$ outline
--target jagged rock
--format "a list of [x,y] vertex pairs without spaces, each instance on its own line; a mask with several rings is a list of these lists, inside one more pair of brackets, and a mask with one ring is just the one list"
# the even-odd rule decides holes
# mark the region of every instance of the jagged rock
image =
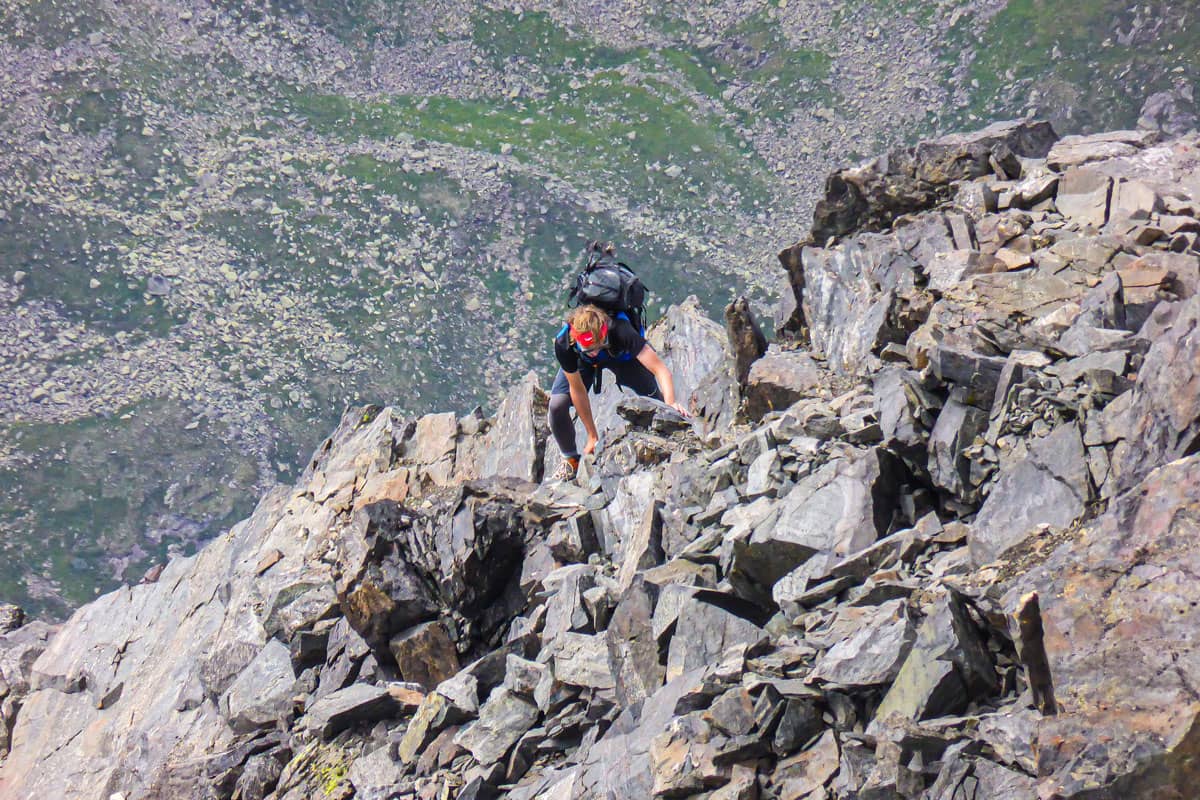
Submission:
[[896,217],[929,208],[953,196],[955,182],[979,177],[993,171],[993,162],[1003,163],[1019,177],[1021,168],[1017,157],[1044,158],[1058,137],[1047,122],[1029,122],[999,122],[975,133],[950,135],[891,153],[861,166],[834,173],[826,183],[824,198],[818,201],[812,226],[812,237],[817,243],[858,230],[876,230],[889,227]]
[[1038,738],[1038,727],[1042,714],[1033,708],[1007,706],[995,713],[980,715],[977,730],[979,738],[995,752],[1000,761],[1018,766],[1029,774],[1037,774],[1037,755],[1035,749]]
[[616,487],[607,506],[597,517],[596,534],[603,553],[617,564],[624,560],[624,542],[630,537],[638,524],[644,520],[648,509],[656,498],[657,473],[653,471],[637,471],[631,474],[623,474],[616,482]]
[[503,688],[498,688],[489,698],[480,709],[478,720],[464,727],[454,738],[454,742],[470,752],[481,765],[489,765],[501,760],[523,735],[531,728],[539,716],[538,709],[532,702],[525,700]]
[[1112,191],[1112,178],[1094,169],[1083,167],[1072,167],[1065,172],[1059,184],[1056,199],[1056,206],[1061,213],[1081,226],[1089,226],[1097,229],[1104,226],[1108,218],[1110,198]]
[[772,493],[776,485],[781,482],[781,462],[779,454],[775,449],[765,451],[755,458],[747,471],[747,479],[745,487],[745,496],[750,497],[756,497],[763,494]]
[[321,671],[317,697],[342,688],[348,684],[370,652],[370,646],[350,626],[345,617],[341,617],[331,628],[326,648],[325,664]]
[[293,670],[288,648],[277,640],[271,640],[237,677],[221,697],[218,706],[236,732],[245,732],[256,728],[272,726],[291,713],[292,689],[296,676]]
[[900,298],[915,293],[920,265],[893,235],[859,234],[834,248],[805,247],[802,254],[805,282],[803,300],[804,314],[809,326],[812,348],[824,354],[830,368],[839,372],[856,372],[867,364],[873,352],[888,342],[904,340],[892,326],[900,313]]
[[1177,136],[1196,130],[1199,121],[1193,88],[1186,82],[1180,82],[1171,90],[1150,94],[1143,104],[1137,124],[1140,129],[1156,132],[1161,132],[1169,136]]
[[1115,483],[1110,492],[1115,493],[1132,487],[1154,468],[1177,458],[1195,453],[1200,447],[1200,394],[1180,387],[1194,387],[1200,379],[1200,338],[1195,334],[1200,325],[1200,294],[1182,303],[1171,326],[1150,348],[1146,355],[1127,404],[1105,412],[1108,426],[1119,432],[1120,440],[1113,449],[1112,464]]
[[752,364],[767,352],[767,342],[752,313],[745,297],[740,297],[725,307],[724,313],[726,333],[733,356],[735,373],[738,381],[742,386],[746,385]]
[[437,616],[439,605],[432,582],[407,558],[407,549],[401,539],[402,533],[411,530],[415,519],[413,513],[391,501],[382,501],[355,511],[346,535],[340,538],[337,556],[337,597],[348,622],[373,648],[384,649],[391,635]]
[[837,739],[832,730],[826,730],[818,740],[806,750],[778,763],[773,776],[773,782],[781,787],[782,797],[792,798],[818,797],[824,795],[824,788],[839,770],[841,755]]
[[968,541],[973,562],[978,566],[990,562],[1031,535],[1039,524],[1061,529],[1075,521],[1084,511],[1092,495],[1087,459],[1078,427],[1072,422],[1057,427],[1049,436],[1033,443],[1027,456],[1001,471],[994,486],[970,529]]
[[931,369],[939,379],[963,389],[956,399],[961,403],[968,403],[989,411],[993,402],[1000,375],[1005,365],[1005,360],[946,345],[937,345],[927,354]]
[[483,447],[479,478],[508,477],[536,483],[541,480],[549,428],[546,419],[548,396],[540,387],[536,374],[530,371],[521,382],[507,393],[497,413],[495,422],[486,434]]
[[822,378],[821,371],[810,355],[802,351],[781,351],[768,349],[764,356],[754,361],[749,368],[745,391],[745,412],[750,419],[757,420],[769,411],[785,409],[821,385]]
[[[12,629],[0,635],[0,761],[8,753],[11,742],[11,733],[17,713],[29,690],[33,667],[57,629],[43,621],[35,621]],[[10,612],[10,619],[16,619],[20,615]],[[17,609],[14,605],[8,609]]]
[[[452,677],[445,680],[437,686],[436,692],[448,700],[458,711],[460,716],[472,716],[477,715],[479,704],[479,680],[472,670],[478,669],[478,661]],[[490,689],[490,685],[484,687]]]
[[924,796],[934,800],[993,800],[1021,800],[1039,795],[1035,780],[1028,775],[1003,767],[985,759],[966,756],[955,756],[944,763],[936,779]]
[[716,662],[724,651],[732,646],[753,644],[763,637],[764,631],[754,622],[713,603],[736,601],[710,592],[697,592],[683,599],[680,605],[667,657],[666,680],[671,681],[689,671]]
[[588,556],[598,551],[598,544],[592,516],[586,513],[576,515],[555,524],[551,529],[546,542],[551,553],[556,560],[567,563],[582,563],[587,561]]
[[1158,138],[1154,132],[1146,130],[1138,131],[1118,131],[1089,135],[1075,135],[1065,136],[1051,147],[1046,157],[1046,163],[1049,168],[1060,172],[1068,168],[1092,162],[1133,155],[1143,148],[1153,144]]
[[350,766],[347,776],[355,791],[355,798],[362,800],[384,800],[394,794],[395,788],[404,776],[401,766],[392,759],[389,746],[385,745],[361,756]]
[[412,438],[406,442],[404,454],[405,459],[413,463],[422,475],[435,486],[447,485],[455,475],[455,458],[457,449],[458,423],[457,416],[452,412],[425,415],[417,421]]
[[966,503],[973,503],[977,498],[976,486],[971,482],[971,465],[964,453],[988,427],[989,416],[987,412],[960,399],[966,395],[965,391],[956,389],[947,400],[929,437],[929,451],[928,470],[932,484]]
[[523,530],[520,501],[528,497],[529,485],[488,481],[465,484],[422,515],[385,500],[354,512],[351,526],[338,538],[336,587],[341,606],[349,622],[375,650],[385,653],[391,636],[450,610],[471,621],[466,632],[482,640],[518,611],[499,601],[504,591],[518,579],[524,553]]
[[417,625],[392,637],[389,642],[389,649],[404,680],[419,684],[427,689],[431,689],[454,675],[459,670],[459,663],[455,647],[441,622],[434,621]]
[[1117,232],[1133,229],[1135,223],[1148,223],[1153,215],[1163,210],[1162,200],[1152,185],[1141,180],[1117,179],[1113,183],[1109,207],[1108,228]]
[[399,709],[399,705],[386,687],[357,683],[323,697],[307,709],[302,724],[304,728],[318,733],[327,740],[346,728],[364,722],[372,722],[393,717]]
[[577,633],[563,633],[549,643],[552,647],[553,671],[555,679],[569,685],[599,689],[613,689],[615,684],[609,661],[606,634],[589,635]]
[[629,586],[637,573],[662,563],[665,558],[662,542],[663,521],[662,516],[663,502],[655,500],[648,505],[642,517],[623,546],[624,556],[618,576],[618,585],[623,589]]
[[643,704],[626,709],[614,722],[609,734],[592,746],[580,760],[579,768],[574,777],[574,791],[583,796],[606,797],[615,800],[644,800],[652,795],[652,771],[650,767],[650,747],[655,738],[664,732],[675,715],[676,706],[682,696],[700,685],[699,670],[682,675],[663,686]]
[[707,377],[703,378],[691,396],[690,407],[702,436],[708,436],[715,432],[727,431],[734,423],[738,412],[740,401],[739,386],[733,373],[733,363],[729,362],[713,370]]
[[987,697],[997,689],[994,663],[977,629],[960,600],[948,592],[939,597],[933,611],[917,629],[915,641],[899,672],[876,712],[876,720],[885,720],[894,713],[915,721],[959,713],[965,710],[969,702]]
[[741,594],[753,600],[769,602],[771,588],[777,580],[817,553],[851,554],[872,545],[891,524],[893,502],[900,484],[896,461],[886,450],[872,449],[865,451],[850,451],[843,457],[835,459],[801,481],[777,503],[773,520],[759,525],[740,539],[732,541],[731,581]]
[[669,307],[664,316],[647,330],[647,341],[657,352],[671,370],[678,400],[687,407],[696,391],[710,376],[723,370],[730,355],[723,328],[705,316],[696,297],[690,295],[684,302]]
[[710,726],[696,715],[690,714],[675,719],[668,725],[666,730],[651,742],[649,754],[652,779],[651,792],[653,797],[687,796],[698,792],[705,788],[707,779],[717,778],[717,768],[714,762],[716,746]]
[[610,669],[614,679],[616,694],[621,706],[629,706],[652,695],[664,683],[665,671],[660,664],[660,650],[657,638],[654,634],[653,619],[660,588],[638,575],[633,578],[629,586],[624,592],[614,611],[606,633]]
[[547,607],[543,638],[547,641],[557,640],[561,634],[571,631],[583,631],[590,626],[590,620],[583,602],[582,593],[595,585],[595,568],[589,565],[571,565],[551,572],[543,581],[546,592],[551,594]]
[[514,654],[507,656],[504,683],[504,687],[512,694],[533,699],[538,692],[539,687],[543,685],[549,676],[546,665],[522,658]]
[[245,763],[235,784],[233,796],[239,800],[264,800],[275,789],[283,770],[284,764],[290,756],[290,750],[274,750],[270,752],[252,755]]
[[[764,690],[763,699],[770,694],[778,695],[778,720],[776,724],[771,745],[774,752],[782,757],[794,753],[820,733],[825,726],[819,696],[786,696],[776,690],[771,684],[768,690]],[[760,728],[768,727],[761,720],[759,724]]]
[[922,463],[927,449],[927,432],[933,427],[942,404],[939,398],[923,386],[919,375],[909,370],[894,367],[884,369],[873,376],[876,417],[879,421],[884,443],[907,459],[919,458]]
[[690,429],[691,425],[679,412],[663,403],[648,397],[633,396],[621,398],[616,407],[617,414],[627,421],[634,427],[666,435]]
[[904,601],[897,600],[878,606],[860,620],[861,626],[851,635],[841,640],[820,657],[814,666],[809,680],[835,684],[846,687],[864,687],[891,683],[897,677],[915,639],[914,625],[907,611]]
[[407,765],[413,764],[426,746],[445,726],[461,722],[466,715],[449,699],[436,691],[427,695],[419,708],[410,721],[397,748],[397,754],[400,761]]

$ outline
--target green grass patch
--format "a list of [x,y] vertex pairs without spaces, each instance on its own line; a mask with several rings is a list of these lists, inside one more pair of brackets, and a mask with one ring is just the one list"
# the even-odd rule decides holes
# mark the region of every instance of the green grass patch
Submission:
[[518,15],[509,11],[481,8],[476,12],[472,39],[475,45],[488,54],[494,65],[500,67],[515,59],[529,60],[556,71],[569,67],[582,69],[613,68],[628,61],[630,57],[627,51],[576,36],[556,24],[546,12],[526,12]]
[[[1200,8],[1184,5],[1173,11],[1174,19],[1160,30],[1154,18],[1139,17],[1139,5],[1125,0],[1013,0],[989,22],[975,44],[979,51],[969,73],[976,86],[968,112],[982,121],[1022,113],[1034,88],[1040,93],[1034,107],[1060,121],[1061,133],[1133,126],[1146,95],[1169,87],[1180,66],[1190,73],[1200,52]],[[964,17],[948,39],[950,53],[974,42],[975,22]]]

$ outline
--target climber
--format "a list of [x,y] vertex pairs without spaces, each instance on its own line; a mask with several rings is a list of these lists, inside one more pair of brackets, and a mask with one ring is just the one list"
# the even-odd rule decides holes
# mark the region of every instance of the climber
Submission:
[[[573,309],[553,342],[559,368],[551,389],[548,416],[550,429],[565,460],[553,478],[568,481],[575,476],[581,456],[592,454],[599,440],[588,395],[589,388],[599,392],[602,371],[606,369],[612,372],[619,386],[630,389],[639,395],[659,400],[687,418],[691,414],[677,401],[672,373],[625,313],[611,316],[597,305],[585,304]],[[578,450],[574,425],[569,412],[573,405],[588,437],[582,451]]]

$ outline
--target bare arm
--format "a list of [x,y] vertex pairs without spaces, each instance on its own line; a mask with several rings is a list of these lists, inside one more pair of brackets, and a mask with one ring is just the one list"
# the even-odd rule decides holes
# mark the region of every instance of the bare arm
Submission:
[[587,442],[581,452],[584,456],[594,452],[598,439],[598,433],[594,421],[587,389],[579,372],[565,372],[571,400],[584,427],[587,434]]
[[654,350],[647,343],[637,355],[637,360],[653,374],[663,395],[664,402],[686,417],[691,415],[686,409],[676,401],[675,390],[672,373]]

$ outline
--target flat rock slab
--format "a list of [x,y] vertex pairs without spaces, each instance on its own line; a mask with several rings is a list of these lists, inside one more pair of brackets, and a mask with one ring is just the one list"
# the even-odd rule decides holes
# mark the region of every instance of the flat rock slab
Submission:
[[613,689],[615,684],[609,662],[608,649],[605,634],[590,635],[575,633],[562,633],[551,644],[553,651],[553,671],[555,679],[565,684],[598,689]]
[[490,765],[503,758],[517,741],[534,725],[540,713],[533,703],[514,694],[502,687],[494,691],[481,708],[479,719],[463,728],[454,738],[454,742],[470,752],[481,765]]
[[1002,471],[968,533],[968,543],[973,562],[977,565],[986,564],[1022,542],[1043,525],[1053,528],[1066,528],[1083,513],[1092,494],[1087,459],[1078,427],[1073,423],[1066,423],[1031,445],[1028,456]]
[[[887,325],[900,293],[910,291],[915,287],[920,273],[920,263],[892,236],[863,232],[832,248],[805,247],[802,253],[804,281],[803,306],[805,318],[809,325],[812,347],[823,354],[833,371],[852,373],[868,362],[873,351],[887,341]],[[751,382],[754,371],[769,354],[751,368]]]
[[902,600],[895,600],[880,606],[871,614],[863,618],[861,627],[836,643],[818,659],[810,676],[811,681],[835,684],[848,687],[862,687],[886,684],[896,679],[915,639],[915,627]]
[[329,738],[351,726],[365,722],[373,722],[393,717],[398,711],[400,706],[386,687],[357,683],[321,698],[308,709],[303,722],[305,728],[319,732],[322,737]]
[[774,583],[818,552],[846,556],[872,546],[891,519],[890,509],[899,489],[898,466],[893,456],[881,449],[848,452],[846,456],[831,461],[795,485],[775,506],[775,521],[757,525],[747,538],[734,542],[731,582],[751,600],[770,599]]
[[670,681],[689,671],[718,662],[721,654],[732,646],[753,644],[765,635],[764,631],[752,621],[692,595],[684,599],[679,610],[675,633],[671,640],[667,660],[666,679]]
[[277,640],[271,640],[239,675],[221,697],[220,707],[236,731],[248,731],[261,727],[270,727],[290,713],[292,689],[295,678],[288,647]]
[[497,413],[495,423],[486,435],[480,468],[480,477],[511,477],[526,481],[537,482],[541,480],[546,441],[549,431],[546,419],[548,396],[540,387],[536,374],[530,371],[521,382],[507,393]]

